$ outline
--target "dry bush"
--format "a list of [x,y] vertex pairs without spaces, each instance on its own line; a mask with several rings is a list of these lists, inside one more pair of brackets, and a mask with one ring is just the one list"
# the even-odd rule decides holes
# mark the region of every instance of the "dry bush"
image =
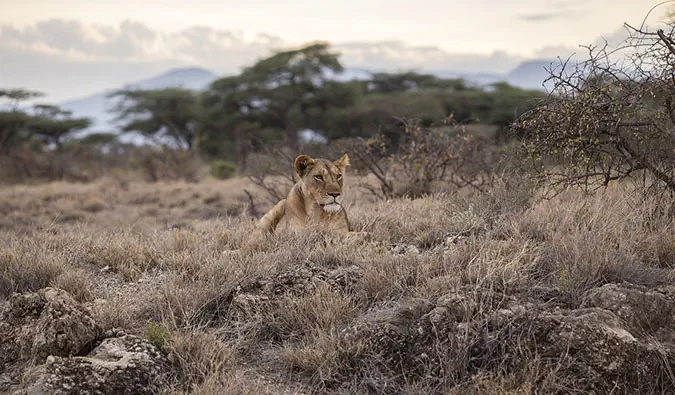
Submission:
[[606,187],[614,180],[630,179],[638,192],[659,191],[670,197],[670,203],[675,192],[675,147],[672,132],[675,121],[672,92],[675,87],[672,64],[675,59],[675,22],[668,21],[665,30],[647,31],[626,24],[627,39],[613,48],[607,44],[587,47],[588,59],[577,63],[565,62],[551,71],[549,79],[553,86],[553,91],[548,99],[523,115],[514,129],[523,139],[525,150],[545,181],[551,186],[551,192],[558,193],[573,185],[588,191]]
[[177,369],[178,374],[176,387],[188,390],[193,386],[202,384],[206,381],[210,386],[209,380],[213,380],[221,384],[225,382],[224,378],[236,362],[236,352],[226,345],[216,335],[196,329],[167,333],[166,346],[167,352]]
[[275,204],[280,200],[286,198],[289,192],[296,180],[295,172],[293,168],[295,157],[288,149],[276,146],[269,146],[264,152],[249,155],[246,166],[248,179],[261,190],[265,192],[269,200],[269,204]]
[[483,138],[468,134],[463,126],[458,125],[450,116],[440,127],[422,127],[417,120],[402,120],[403,135],[396,146],[392,146],[381,134],[367,140],[360,138],[343,140],[336,142],[337,147],[351,155],[357,173],[370,174],[378,181],[374,184],[364,183],[360,185],[378,197],[389,198],[399,196],[419,197],[431,193],[467,188],[482,190],[484,186],[491,185],[498,165],[503,159],[497,148]]
[[208,167],[196,152],[166,147],[136,146],[113,142],[104,145],[98,144],[88,144],[71,140],[64,148],[63,157],[57,152],[35,144],[23,146],[12,150],[0,158],[0,184],[39,183],[56,181],[79,182],[95,182],[105,177],[117,177],[122,174],[124,178],[151,182],[180,180],[194,182],[204,179],[208,174]]
[[131,162],[131,167],[140,170],[146,181],[155,182],[162,180],[182,180],[190,182],[196,182],[202,178],[207,172],[205,165],[200,159],[196,152],[161,147],[160,149],[149,149],[138,159]]

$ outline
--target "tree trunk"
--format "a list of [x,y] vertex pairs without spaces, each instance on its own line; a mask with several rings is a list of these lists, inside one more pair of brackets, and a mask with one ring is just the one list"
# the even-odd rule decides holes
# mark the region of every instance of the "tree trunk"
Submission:
[[56,144],[58,155],[58,159],[59,165],[58,163],[59,168],[58,169],[58,179],[62,181],[64,177],[65,172],[64,167],[64,163],[63,146],[59,138],[56,140]]
[[292,125],[287,125],[285,132],[285,139],[284,143],[296,153],[299,149],[299,137],[297,128]]

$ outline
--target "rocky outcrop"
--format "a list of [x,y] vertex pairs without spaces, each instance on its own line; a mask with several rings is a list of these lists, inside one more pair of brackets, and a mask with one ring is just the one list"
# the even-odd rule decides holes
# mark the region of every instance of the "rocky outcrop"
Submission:
[[128,334],[105,339],[86,357],[65,358],[52,356],[48,357],[45,364],[39,367],[31,374],[34,378],[33,384],[27,388],[16,392],[15,395],[80,394],[118,394],[122,395],[143,394],[155,394],[160,392],[168,369],[168,361],[153,345],[142,339]]
[[[675,388],[669,374],[675,367],[675,347],[666,341],[655,342],[651,332],[638,324],[633,315],[646,304],[654,309],[646,309],[645,314],[656,319],[659,310],[667,314],[672,306],[666,294],[624,285],[608,285],[590,291],[586,298],[587,304],[595,306],[576,309],[548,309],[542,304],[533,303],[510,296],[461,290],[433,299],[417,299],[401,305],[375,311],[342,331],[340,335],[342,358],[351,363],[346,374],[357,374],[362,371],[369,371],[369,389],[381,392],[393,391],[391,372],[406,372],[405,381],[415,377],[436,377],[440,382],[453,374],[512,373],[516,374],[537,364],[552,364],[545,371],[556,371],[555,383],[545,393],[567,393],[573,391],[584,393],[665,393]],[[372,380],[378,374],[374,366],[381,371],[381,380]]]
[[264,304],[276,299],[281,295],[301,296],[313,293],[320,284],[324,284],[334,291],[341,292],[348,290],[355,285],[361,274],[359,266],[341,267],[333,269],[327,269],[319,266],[307,265],[283,271],[267,278],[263,278],[239,287],[231,294],[231,307],[235,310],[246,315],[252,315],[260,311]]
[[664,329],[668,332],[673,332],[673,326],[675,322],[675,287],[667,287],[651,290],[646,287],[624,283],[622,284],[608,284],[587,292],[582,305],[590,307],[598,307],[612,312],[622,319],[632,331],[645,332],[653,334],[662,333]]
[[116,331],[104,332],[96,323],[88,311],[66,292],[56,288],[46,288],[33,293],[13,294],[2,311],[0,325],[0,393],[9,393],[30,395],[51,394],[148,394],[157,392],[168,371],[167,359],[154,346],[143,339]]
[[49,355],[68,357],[87,350],[102,332],[87,310],[79,304],[65,291],[54,288],[45,288],[35,293],[13,294],[1,315],[0,326],[0,374],[11,369],[11,365],[29,362],[41,362]]

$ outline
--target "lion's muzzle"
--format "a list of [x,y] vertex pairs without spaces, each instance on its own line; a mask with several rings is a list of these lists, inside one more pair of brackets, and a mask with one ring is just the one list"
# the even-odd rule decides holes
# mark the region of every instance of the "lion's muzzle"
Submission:
[[327,212],[332,213],[336,213],[342,210],[341,201],[342,203],[342,198],[340,194],[328,194],[331,196],[326,198],[325,203],[321,204],[322,209]]

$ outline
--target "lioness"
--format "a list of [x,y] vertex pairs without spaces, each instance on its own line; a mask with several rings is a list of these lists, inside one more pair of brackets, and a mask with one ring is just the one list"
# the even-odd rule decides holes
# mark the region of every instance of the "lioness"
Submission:
[[348,155],[344,154],[339,160],[333,161],[318,158],[314,159],[307,155],[298,155],[294,162],[295,170],[300,179],[292,188],[287,198],[280,201],[260,219],[256,227],[260,230],[267,232],[273,232],[276,228],[297,229],[313,225],[341,232],[350,232],[351,228],[345,209],[342,205],[343,199],[342,191],[345,171],[350,164]]

